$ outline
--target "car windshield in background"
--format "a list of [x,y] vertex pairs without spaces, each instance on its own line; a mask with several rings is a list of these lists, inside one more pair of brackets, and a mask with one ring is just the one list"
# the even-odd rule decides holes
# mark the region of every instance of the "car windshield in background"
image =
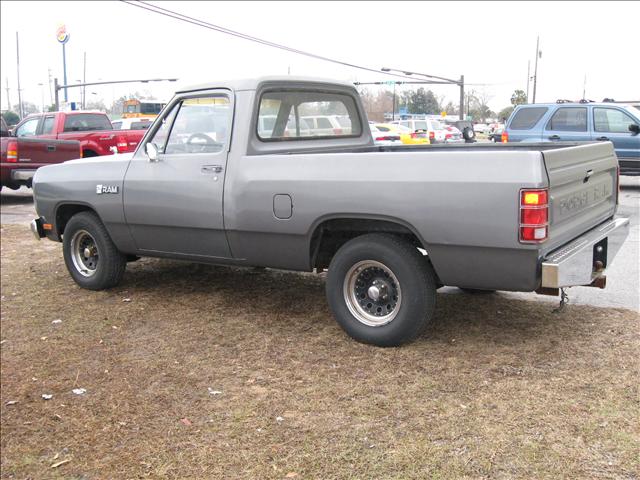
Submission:
[[291,91],[287,92],[266,92],[261,97],[257,129],[258,137],[262,140],[289,140],[306,139],[318,137],[360,136],[362,129],[354,100],[349,95],[306,91],[302,92]]
[[134,122],[132,123],[130,128],[131,130],[135,130],[148,129],[152,123],[153,122],[147,121],[143,121],[139,122]]
[[439,121],[435,120],[431,120],[432,126],[434,130],[441,130],[444,128],[442,124]]
[[531,108],[522,108],[517,111],[509,127],[510,129],[519,130],[526,130],[530,129],[537,124],[537,123],[547,111],[547,107],[535,107]]
[[64,132],[85,131],[108,130],[112,130],[113,128],[111,123],[106,115],[98,114],[72,114],[65,117]]

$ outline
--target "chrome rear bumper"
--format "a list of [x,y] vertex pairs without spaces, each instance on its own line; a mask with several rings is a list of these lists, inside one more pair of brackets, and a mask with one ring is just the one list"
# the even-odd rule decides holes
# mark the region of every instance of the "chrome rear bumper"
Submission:
[[549,254],[542,262],[542,288],[560,288],[574,286],[590,285],[599,277],[603,275],[607,266],[609,266],[629,233],[629,218],[616,218],[602,224],[587,232],[582,236]]

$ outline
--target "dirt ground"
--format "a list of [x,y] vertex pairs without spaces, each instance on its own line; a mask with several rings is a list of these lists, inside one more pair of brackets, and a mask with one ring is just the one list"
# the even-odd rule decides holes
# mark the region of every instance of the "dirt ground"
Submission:
[[313,275],[202,266],[154,259],[129,264],[122,286],[104,293],[81,290],[72,282],[63,264],[60,245],[47,241],[37,243],[23,226],[2,226],[1,391],[1,465],[3,478],[131,479],[144,478],[348,479],[585,478],[638,479],[640,470],[639,315],[634,311],[570,305],[563,313],[553,313],[553,305],[488,296],[440,295],[435,326],[419,341],[401,348],[384,349],[358,344],[347,337],[332,319],[325,302],[323,278]]

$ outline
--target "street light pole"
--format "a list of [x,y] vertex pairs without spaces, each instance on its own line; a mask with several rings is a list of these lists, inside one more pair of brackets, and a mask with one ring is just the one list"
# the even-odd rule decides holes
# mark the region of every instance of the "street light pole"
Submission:
[[112,81],[96,82],[82,83],[67,85],[59,85],[56,77],[54,80],[55,102],[55,107],[57,112],[59,109],[59,90],[64,89],[66,94],[67,88],[82,87],[98,85],[114,84],[129,83],[144,83],[165,81],[174,82],[178,80],[177,78],[151,79],[125,80]]

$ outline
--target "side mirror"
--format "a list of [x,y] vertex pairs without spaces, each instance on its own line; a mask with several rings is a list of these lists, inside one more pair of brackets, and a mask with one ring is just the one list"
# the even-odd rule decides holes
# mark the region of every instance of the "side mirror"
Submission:
[[628,130],[636,135],[640,133],[640,126],[636,124],[630,124],[628,128]]
[[153,143],[150,142],[145,144],[145,150],[150,162],[157,162],[158,160],[158,155],[159,153],[157,145]]

